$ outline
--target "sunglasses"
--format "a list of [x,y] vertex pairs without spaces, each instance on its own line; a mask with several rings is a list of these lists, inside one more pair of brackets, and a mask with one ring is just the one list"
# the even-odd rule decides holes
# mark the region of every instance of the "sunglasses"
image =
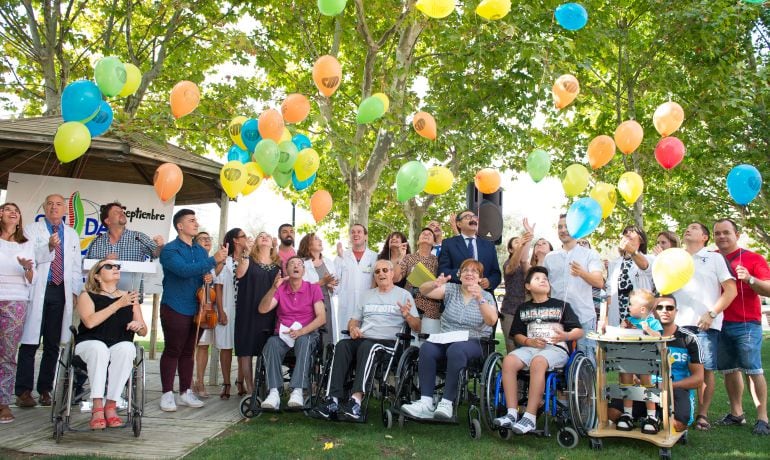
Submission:
[[374,272],[375,274],[386,273],[387,273],[391,270],[388,268],[378,268],[380,269],[375,269]]
[[107,263],[99,267],[101,268],[97,271],[101,271],[103,269],[111,270],[113,269],[120,270],[122,265],[118,264]]
[[670,312],[676,310],[676,306],[672,304],[659,304],[655,307],[657,311],[662,311],[664,310]]

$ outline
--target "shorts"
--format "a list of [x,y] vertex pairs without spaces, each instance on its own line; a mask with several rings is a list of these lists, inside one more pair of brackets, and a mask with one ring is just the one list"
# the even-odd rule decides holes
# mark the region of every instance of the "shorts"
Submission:
[[545,358],[549,366],[549,370],[564,367],[569,359],[569,355],[565,349],[548,343],[543,349],[525,346],[518,348],[510,353],[508,354],[518,357],[528,368],[533,359],[538,356]]
[[[681,388],[673,388],[674,396],[674,419],[688,426],[692,424],[694,420],[695,396],[695,391]],[[632,411],[632,417],[636,420],[640,420],[647,417],[647,410],[644,401],[634,401]],[[610,400],[609,407],[617,410],[623,413],[623,399],[615,399]],[[662,419],[661,411],[658,406],[657,416],[658,420]]]
[[748,375],[758,375],[763,373],[761,354],[762,342],[762,327],[760,322],[732,322],[724,321],[719,337],[717,361],[719,370],[726,374],[741,371]]
[[707,331],[703,331],[693,326],[683,326],[687,329],[694,333],[697,339],[701,356],[701,360],[705,370],[710,371],[717,370],[717,356],[719,343],[720,331],[713,329],[708,329]]

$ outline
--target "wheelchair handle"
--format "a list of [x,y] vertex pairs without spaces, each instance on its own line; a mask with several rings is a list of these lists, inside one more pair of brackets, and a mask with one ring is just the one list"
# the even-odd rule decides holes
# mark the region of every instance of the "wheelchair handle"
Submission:
[[77,329],[74,325],[70,325],[69,328],[70,332],[74,335],[73,336],[77,335]]
[[424,333],[419,333],[418,336],[419,339],[423,340],[427,340],[430,336],[430,334]]

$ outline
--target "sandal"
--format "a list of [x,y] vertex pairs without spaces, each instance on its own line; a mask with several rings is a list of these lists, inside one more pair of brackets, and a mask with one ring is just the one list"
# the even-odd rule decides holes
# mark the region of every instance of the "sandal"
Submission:
[[237,388],[237,392],[238,396],[243,396],[247,394],[247,392],[244,386],[244,382],[236,380],[235,383]]
[[[89,423],[90,430],[102,430],[106,428],[107,423],[103,416],[104,406],[99,408],[92,408],[92,417]],[[103,415],[100,417],[96,417],[100,413]]]
[[703,431],[707,431],[711,429],[711,425],[708,420],[706,416],[700,414],[696,416],[695,423],[695,428],[698,430]]
[[205,385],[201,382],[197,382],[193,383],[193,390],[196,395],[200,398],[208,398],[211,396],[206,392]]
[[223,384],[222,386],[222,390],[220,394],[220,399],[225,400],[229,400],[230,396],[230,390],[231,384]]
[[[105,421],[108,428],[116,428],[124,426],[124,423],[122,419],[116,415],[117,416],[107,417]],[[116,410],[117,408],[115,403],[111,403],[113,404],[109,404],[104,408],[107,409]]]
[[5,424],[13,422],[15,418],[9,406],[5,405],[1,405],[3,406],[0,406],[0,424]]

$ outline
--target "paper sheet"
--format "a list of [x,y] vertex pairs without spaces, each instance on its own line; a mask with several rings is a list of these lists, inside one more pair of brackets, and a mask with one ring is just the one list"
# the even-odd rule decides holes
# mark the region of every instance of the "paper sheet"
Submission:
[[291,326],[286,326],[280,323],[279,330],[279,337],[292,349],[296,340],[290,336],[289,333],[290,330],[297,330],[302,328],[302,325],[298,322],[295,321]]
[[465,341],[469,340],[469,331],[454,331],[451,332],[431,334],[427,340],[429,342],[440,344],[444,344]]
[[634,328],[626,328],[610,326],[606,326],[605,336],[624,337],[640,337],[644,335],[644,331],[642,329]]
[[424,265],[419,261],[414,267],[412,271],[407,278],[407,281],[414,287],[418,288],[424,283],[428,281],[432,281],[436,279],[435,275]]

